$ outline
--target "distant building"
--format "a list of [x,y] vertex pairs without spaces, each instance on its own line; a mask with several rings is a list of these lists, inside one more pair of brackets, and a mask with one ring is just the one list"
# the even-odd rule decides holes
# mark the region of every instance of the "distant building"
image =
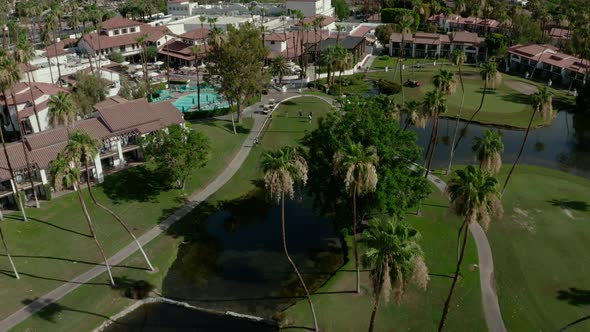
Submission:
[[189,17],[195,15],[193,12],[199,5],[197,2],[190,2],[187,0],[169,0],[167,3],[168,14],[174,17]]
[[552,45],[561,46],[566,42],[570,40],[572,36],[572,31],[568,29],[560,28],[554,28],[556,27],[552,28],[546,32],[547,35],[551,40]]
[[194,65],[195,56],[192,51],[192,46],[196,45],[200,45],[200,51],[197,55],[197,58],[202,59],[205,55],[208,47],[207,43],[209,31],[207,28],[202,29],[198,28],[177,36],[163,45],[159,52],[160,58],[167,61],[170,60],[171,66],[176,67],[190,66]]
[[317,14],[319,15],[315,15],[307,17],[300,22],[297,23],[297,28],[299,29],[303,29],[303,28],[307,23],[311,28],[309,29],[313,30],[313,22],[320,17],[323,18],[320,25],[319,24],[319,29],[331,30],[335,30],[336,28],[336,18],[331,16],[327,16],[322,14]]
[[485,19],[474,17],[462,17],[456,14],[451,14],[447,15],[443,14],[437,14],[431,16],[427,21],[434,23],[446,32],[463,31],[467,31],[477,33],[484,36],[493,32],[500,32],[501,24],[499,21],[491,19]]
[[463,31],[458,31],[452,33],[446,34],[428,33],[420,32],[413,34],[404,34],[402,46],[402,34],[398,33],[393,33],[390,38],[390,56],[398,56],[402,47],[404,56],[416,58],[430,58],[434,59],[450,57],[454,50],[459,49],[464,51],[468,62],[474,62],[487,59],[485,39],[480,37],[475,33]]
[[334,8],[332,7],[331,0],[287,0],[285,5],[287,10],[299,10],[307,17],[318,15],[333,16],[334,14]]
[[535,76],[540,75],[541,77],[565,84],[578,83],[583,83],[590,66],[588,62],[574,56],[560,52],[558,48],[552,45],[544,44],[531,44],[525,45],[519,44],[508,48],[510,69],[524,74],[528,72],[531,76],[535,71]]

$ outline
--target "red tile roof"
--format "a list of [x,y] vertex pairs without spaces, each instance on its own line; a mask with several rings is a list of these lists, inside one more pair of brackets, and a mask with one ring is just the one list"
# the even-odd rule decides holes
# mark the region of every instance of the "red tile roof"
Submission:
[[361,26],[359,27],[350,33],[351,36],[360,37],[364,36],[370,32],[373,28],[374,27],[368,26]]
[[65,48],[78,40],[70,38],[66,38],[54,44],[48,46],[42,51],[44,52],[46,57],[53,57],[74,53],[74,49],[70,48]]
[[308,24],[312,25],[315,19],[319,17],[323,17],[324,18],[320,26],[322,28],[327,26],[335,22],[336,22],[336,18],[334,17],[322,15],[313,15],[315,16],[307,17],[300,22],[297,23],[297,25],[301,25]]
[[551,38],[562,39],[571,39],[571,32],[569,29],[557,28],[551,28],[550,32],[549,30],[549,35]]
[[110,19],[103,22],[102,23],[102,28],[108,30],[110,30],[120,28],[138,26],[142,25],[142,23],[125,18],[121,17],[115,17]]
[[100,49],[114,48],[122,46],[137,44],[136,40],[147,33],[149,42],[155,42],[164,37],[167,28],[164,26],[153,27],[148,24],[144,24],[140,26],[140,31],[138,32],[114,36],[109,36],[103,33],[99,34],[96,32],[84,35],[83,39],[92,49],[96,51]]
[[202,28],[198,28],[184,33],[178,36],[181,37],[179,38],[194,40],[203,40],[203,38],[207,39],[209,33],[209,29],[205,28],[201,29]]

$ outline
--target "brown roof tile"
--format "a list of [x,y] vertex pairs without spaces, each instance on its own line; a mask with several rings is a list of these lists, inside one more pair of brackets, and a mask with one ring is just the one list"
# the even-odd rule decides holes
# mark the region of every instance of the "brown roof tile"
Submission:
[[122,17],[115,17],[110,19],[103,22],[102,23],[102,28],[108,30],[120,28],[138,26],[142,25],[142,23],[124,18]]

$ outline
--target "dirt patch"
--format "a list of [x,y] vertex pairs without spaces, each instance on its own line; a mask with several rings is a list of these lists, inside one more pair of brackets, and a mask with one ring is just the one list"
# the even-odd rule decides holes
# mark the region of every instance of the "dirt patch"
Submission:
[[522,82],[518,81],[510,80],[505,82],[505,85],[514,90],[523,94],[527,95],[531,95],[537,92],[538,88],[534,85],[527,83]]

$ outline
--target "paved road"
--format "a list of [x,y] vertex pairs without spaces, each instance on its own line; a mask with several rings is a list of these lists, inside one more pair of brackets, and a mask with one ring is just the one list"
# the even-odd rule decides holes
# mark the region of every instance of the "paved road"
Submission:
[[[266,116],[258,114],[253,114],[254,122],[253,128],[244,142],[241,148],[233,159],[223,172],[212,182],[201,191],[193,193],[189,198],[189,203],[178,210],[157,226],[153,228],[138,238],[139,242],[143,245],[145,245],[166,231],[170,226],[193,210],[199,203],[205,200],[219,189],[235,174],[247,157],[253,146],[254,139],[258,134],[262,127],[263,122]],[[97,277],[106,271],[105,265],[99,265],[71,280],[67,283],[42,296],[26,306],[22,308],[0,322],[0,331],[7,331],[45,307],[59,300],[83,284]],[[113,256],[109,258],[109,263],[114,266],[119,264],[124,260],[137,251],[137,247],[133,241],[131,243],[118,252]]]
[[[482,227],[476,222],[470,224],[469,228],[476,244],[478,255],[481,290],[482,294],[482,301],[486,323],[490,332],[506,332],[506,328],[504,324],[499,305],[497,296],[492,253],[488,240]],[[442,192],[446,192],[446,183],[436,176],[429,174],[428,179]]]

